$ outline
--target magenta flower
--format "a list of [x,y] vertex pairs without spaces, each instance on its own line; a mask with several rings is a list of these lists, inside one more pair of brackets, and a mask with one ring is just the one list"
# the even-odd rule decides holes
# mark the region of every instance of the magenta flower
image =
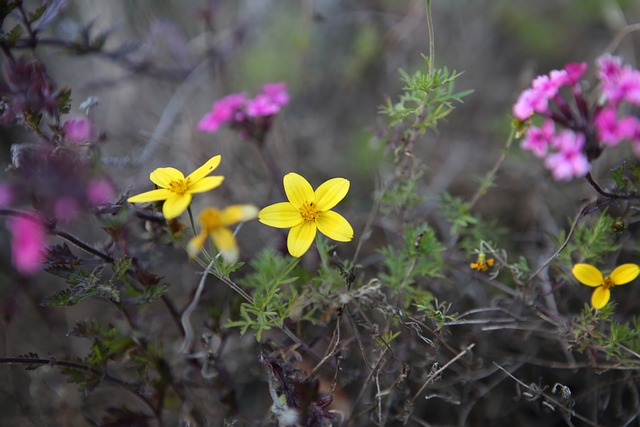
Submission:
[[[640,105],[640,72],[628,65],[623,65],[621,58],[608,55],[598,59],[597,77],[601,84],[597,86],[601,91],[600,102],[594,106],[585,95],[580,81],[587,69],[587,63],[571,63],[566,65],[563,70],[553,70],[549,74],[536,77],[530,86],[521,93],[513,107],[513,114],[519,121],[527,121],[535,115],[541,116],[545,121],[541,127],[533,125],[527,130],[521,144],[523,150],[531,151],[537,157],[544,158],[545,166],[551,170],[554,178],[558,180],[567,180],[587,174],[590,170],[592,161],[598,158],[607,146],[615,146],[624,140],[631,141],[635,153],[640,153],[640,119],[631,115],[620,116],[618,106],[623,103]],[[560,90],[565,86],[571,86],[565,93]]]
[[566,75],[567,83],[574,85],[578,83],[582,77],[585,71],[587,70],[588,66],[586,62],[579,63],[570,63],[565,65],[564,69],[567,73]]
[[257,95],[254,99],[250,99],[247,103],[246,114],[250,117],[258,117],[271,116],[277,114],[280,109],[280,107],[271,101],[271,99],[265,95]]
[[61,222],[67,224],[73,221],[78,215],[80,211],[79,205],[77,201],[74,197],[70,196],[63,196],[56,200],[53,206],[53,213],[56,219]]
[[557,149],[559,152],[547,155],[545,162],[545,166],[552,171],[553,179],[567,181],[576,177],[583,177],[590,169],[590,164],[586,156],[583,152],[583,148],[585,143],[585,138],[583,134],[574,132],[570,130],[562,130],[553,140],[551,146]]
[[617,118],[617,113],[615,107],[609,107],[597,112],[594,123],[598,137],[601,143],[611,146],[615,146],[623,140],[631,140],[638,131],[640,123],[636,117],[630,116],[626,116],[619,120]]
[[227,124],[244,138],[262,142],[273,122],[268,119],[276,115],[289,101],[286,83],[279,83],[267,83],[263,85],[260,92],[253,98],[247,98],[245,94],[240,93],[229,95],[215,102],[212,106],[212,110],[201,119],[197,126],[199,130],[212,133],[216,132],[223,124]]
[[271,103],[281,107],[289,103],[289,96],[287,92],[287,84],[284,82],[279,82],[277,83],[267,83],[262,86],[261,94],[265,96],[269,99]]
[[531,126],[527,131],[520,147],[524,150],[530,151],[537,157],[542,158],[547,154],[549,145],[555,136],[555,126],[553,120],[548,120],[540,127]]
[[0,183],[0,208],[4,208],[9,206],[13,203],[14,196],[12,187],[8,184],[4,183]]
[[36,220],[22,216],[17,216],[7,219],[7,226],[12,235],[12,262],[17,271],[25,275],[31,275],[39,271],[45,258],[46,232],[45,228],[42,223]]
[[114,191],[110,183],[107,179],[101,178],[91,180],[87,185],[86,190],[86,196],[87,200],[91,205],[95,206],[99,206],[110,202],[114,197]]
[[65,139],[69,142],[76,144],[84,143],[93,139],[93,126],[90,120],[85,117],[71,119],[66,121],[63,126],[65,133]]
[[199,130],[212,133],[216,132],[220,126],[235,119],[239,119],[243,118],[236,115],[244,108],[247,101],[245,93],[234,93],[236,94],[231,94],[215,102],[212,106],[212,110],[201,119],[197,126]]

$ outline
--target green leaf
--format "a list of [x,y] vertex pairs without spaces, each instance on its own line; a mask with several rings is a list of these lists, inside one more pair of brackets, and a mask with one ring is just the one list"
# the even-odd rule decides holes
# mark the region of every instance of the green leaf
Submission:
[[28,14],[29,18],[29,23],[33,23],[42,17],[42,16],[47,9],[49,5],[49,3],[48,2],[44,2],[41,6],[34,11]]

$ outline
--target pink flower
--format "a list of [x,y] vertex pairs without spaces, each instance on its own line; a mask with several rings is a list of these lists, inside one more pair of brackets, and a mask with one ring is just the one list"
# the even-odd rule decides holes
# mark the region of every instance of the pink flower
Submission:
[[585,138],[583,134],[574,132],[570,130],[562,130],[554,139],[551,145],[559,150],[559,152],[548,155],[545,160],[545,166],[550,169],[555,180],[559,180],[568,181],[575,177],[580,177],[585,175],[590,169],[590,164],[582,150],[585,142]]
[[58,220],[64,223],[69,223],[74,220],[77,216],[79,212],[79,206],[77,201],[73,197],[69,196],[64,196],[55,201],[53,209],[53,212],[57,220]]
[[261,94],[266,96],[272,103],[280,107],[281,107],[289,103],[289,96],[287,92],[287,84],[284,82],[279,82],[277,83],[267,83],[262,86]]
[[8,184],[4,183],[0,183],[0,208],[2,208],[10,206],[13,201],[14,197],[12,187]]
[[537,91],[539,97],[548,100],[557,95],[560,88],[561,87],[569,82],[568,77],[568,72],[565,70],[553,70],[547,75],[539,76],[532,81],[532,88]]
[[586,62],[582,62],[580,63],[570,63],[565,65],[564,69],[567,74],[567,82],[570,84],[576,84],[580,79],[588,67]]
[[526,89],[521,93],[513,107],[513,115],[518,119],[522,121],[528,120],[534,113],[533,104],[534,99],[536,96],[536,92],[532,89]]
[[617,78],[621,70],[622,58],[617,56],[612,56],[607,54],[600,57],[597,61],[598,67],[598,71],[597,75],[602,83],[606,83]]
[[598,77],[602,84],[602,89],[603,97],[613,105],[617,105],[620,101],[625,101],[635,105],[640,105],[640,71],[634,69],[628,65],[623,66],[621,58],[608,55],[601,57],[598,61],[599,68]]
[[540,158],[544,157],[547,153],[549,145],[555,136],[555,128],[553,120],[548,120],[540,127],[531,126],[527,131],[521,145],[521,149],[531,151],[535,155]]
[[258,95],[253,99],[247,100],[247,105],[246,112],[248,116],[253,117],[271,116],[276,114],[280,110],[280,106],[272,102],[268,96],[264,95]]
[[66,121],[63,126],[65,133],[65,137],[67,141],[72,143],[77,144],[83,143],[91,140],[93,135],[93,126],[90,120],[84,117],[72,119]]
[[626,116],[617,121],[617,113],[615,107],[608,107],[599,112],[594,119],[594,123],[598,137],[600,142],[607,145],[614,146],[623,140],[628,139],[632,139],[637,132],[640,126],[638,119],[632,116]]
[[46,232],[44,227],[41,222],[22,216],[15,216],[7,219],[7,225],[12,235],[12,262],[15,268],[21,273],[27,275],[33,274],[40,270],[42,264],[45,259]]
[[107,203],[112,200],[114,196],[114,192],[112,187],[108,180],[103,178],[91,180],[87,185],[86,190],[86,195],[87,199],[91,205],[96,206],[102,205]]
[[215,102],[212,106],[212,110],[203,117],[199,122],[197,126],[199,130],[212,133],[216,132],[221,125],[234,119],[240,119],[237,115],[247,102],[245,93],[237,93],[235,94],[231,94]]

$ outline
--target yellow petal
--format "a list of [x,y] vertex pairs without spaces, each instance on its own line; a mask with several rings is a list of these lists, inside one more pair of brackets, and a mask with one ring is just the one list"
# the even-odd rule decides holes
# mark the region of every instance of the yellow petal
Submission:
[[190,193],[199,193],[208,191],[213,189],[219,186],[223,182],[224,178],[223,176],[212,176],[210,177],[205,177],[196,182],[191,182],[187,191]]
[[221,155],[216,155],[208,160],[205,164],[200,167],[190,174],[187,178],[192,185],[199,181],[203,178],[210,174],[211,172],[217,168],[220,163],[221,159]]
[[168,199],[174,195],[174,193],[166,189],[156,189],[130,197],[127,201],[130,203],[141,203],[154,202]]
[[208,234],[202,232],[190,240],[187,246],[187,250],[190,257],[193,258],[197,256],[200,252]]
[[210,232],[210,235],[216,248],[221,252],[221,255],[225,261],[230,264],[236,262],[239,256],[239,252],[235,238],[229,229],[222,227],[218,227]]
[[303,220],[299,210],[294,207],[290,202],[281,202],[266,207],[259,211],[258,218],[260,222],[266,225],[277,228],[289,228],[300,224]]
[[256,218],[258,214],[258,209],[256,206],[247,204],[245,205],[233,205],[228,207],[222,211],[220,220],[222,225],[227,226],[235,224],[239,222],[247,221]]
[[321,233],[334,240],[342,242],[349,242],[353,237],[353,229],[347,220],[341,215],[333,211],[321,212],[317,222],[317,227]]
[[288,234],[287,245],[289,252],[293,257],[301,257],[309,248],[313,242],[316,234],[316,224],[313,222],[304,222],[292,228]]
[[600,309],[606,305],[610,298],[610,290],[602,286],[595,289],[592,295],[591,302],[592,306],[597,309]]
[[350,182],[343,178],[334,178],[325,182],[318,187],[315,192],[315,197],[316,207],[321,211],[326,211],[332,208],[340,202],[346,195],[350,186]]
[[307,180],[303,177],[295,173],[288,173],[283,180],[285,192],[290,203],[298,210],[305,202],[314,202],[315,196],[313,189]]
[[585,285],[593,287],[602,285],[604,280],[602,273],[595,267],[590,264],[575,264],[572,270],[572,272],[576,279]]
[[174,193],[172,197],[168,198],[163,205],[163,214],[166,219],[172,219],[177,217],[186,210],[192,200],[192,196],[188,193],[183,195],[177,195]]
[[156,168],[150,175],[150,180],[155,184],[163,188],[167,188],[172,181],[179,181],[184,180],[184,176],[182,172],[174,168],[170,167]]
[[628,264],[624,264],[617,267],[613,270],[610,276],[615,285],[621,285],[626,284],[634,280],[640,273],[640,267],[635,264],[630,263]]

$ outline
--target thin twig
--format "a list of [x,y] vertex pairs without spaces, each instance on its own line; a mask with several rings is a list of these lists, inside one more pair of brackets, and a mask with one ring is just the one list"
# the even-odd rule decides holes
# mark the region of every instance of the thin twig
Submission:
[[194,337],[193,328],[190,321],[190,318],[197,306],[206,281],[206,279],[211,269],[215,264],[217,258],[213,258],[204,271],[200,280],[195,294],[192,300],[181,316],[181,324],[184,331],[184,338],[180,353],[187,353],[191,346]]
[[549,258],[527,279],[526,284],[528,284],[548,266],[566,247],[571,239],[580,220],[583,217],[589,213],[589,205],[582,207],[576,215],[572,223],[572,225],[566,238],[562,245],[557,249],[553,255]]
[[[553,397],[542,391],[535,391],[535,393],[540,394],[547,401],[553,404],[557,407],[561,409],[571,416],[576,418],[590,425],[595,426],[599,425],[587,418],[581,415],[576,413],[574,410],[567,408],[564,404]],[[528,390],[531,390],[531,386],[526,384],[517,378],[501,366],[495,362],[492,363],[501,370],[508,376],[518,383],[519,385]]]
[[409,403],[412,406],[416,399],[421,395],[425,388],[437,378],[442,372],[475,347],[475,343],[470,343],[463,351],[459,353],[442,367],[434,372],[430,374],[425,382],[421,387],[415,394]]

